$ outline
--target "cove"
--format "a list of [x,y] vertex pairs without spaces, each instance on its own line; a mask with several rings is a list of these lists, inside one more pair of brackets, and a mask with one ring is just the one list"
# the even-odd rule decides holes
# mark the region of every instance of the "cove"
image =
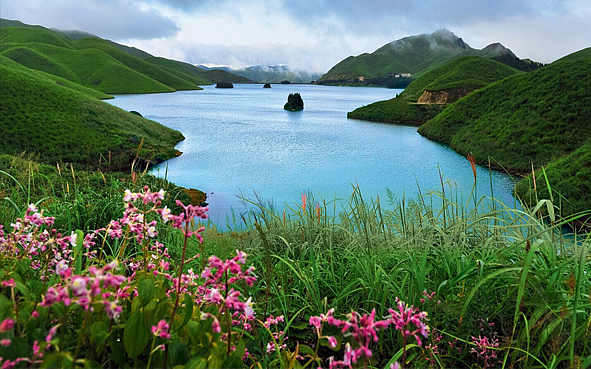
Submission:
[[[393,97],[402,90],[311,85],[272,85],[271,89],[263,89],[261,85],[235,84],[233,89],[218,89],[206,85],[202,91],[183,91],[163,94],[117,95],[110,103],[128,111],[136,110],[146,117],[183,132],[186,139],[176,147],[184,154],[152,168],[152,173],[164,177],[181,186],[199,189],[207,193],[211,220],[221,228],[225,228],[227,217],[245,211],[246,205],[236,196],[257,197],[274,203],[279,210],[287,203],[301,202],[301,193],[310,192],[328,201],[351,196],[353,184],[358,184],[365,198],[380,196],[385,208],[388,190],[397,198],[416,199],[419,189],[424,194],[441,188],[439,168],[445,181],[451,182],[460,199],[468,199],[474,184],[473,172],[467,159],[448,147],[424,138],[416,132],[418,128],[346,119],[346,113],[360,106]],[[499,172],[492,172],[492,188],[495,197],[508,205],[514,206],[512,177]],[[490,174],[487,168],[477,167],[477,192],[479,196],[491,196]],[[299,91],[304,101],[304,111],[290,112],[283,109],[288,95]]]

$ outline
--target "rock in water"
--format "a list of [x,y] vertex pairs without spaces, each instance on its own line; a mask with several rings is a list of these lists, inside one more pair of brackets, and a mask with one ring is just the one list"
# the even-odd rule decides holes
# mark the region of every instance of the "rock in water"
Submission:
[[271,88],[271,87],[270,83],[265,83],[263,87],[264,88]]
[[232,83],[228,82],[219,82],[216,84],[216,88],[232,88],[234,87]]
[[288,96],[288,100],[284,107],[285,110],[294,111],[300,111],[304,109],[304,104],[302,99],[299,93],[294,93],[296,94],[291,94]]

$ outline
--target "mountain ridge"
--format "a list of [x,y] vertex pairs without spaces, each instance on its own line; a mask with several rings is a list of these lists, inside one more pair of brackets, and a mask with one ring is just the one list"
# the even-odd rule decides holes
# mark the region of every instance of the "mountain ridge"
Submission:
[[441,29],[429,34],[423,34],[405,37],[386,44],[371,53],[365,53],[355,56],[349,56],[334,66],[317,81],[322,84],[375,84],[388,86],[387,80],[402,77],[409,77],[416,78],[430,70],[445,64],[456,58],[464,56],[478,56],[486,58],[499,58],[499,61],[505,64],[512,62],[511,66],[519,68],[522,64],[512,51],[499,43],[493,43],[482,49],[474,49],[462,39],[447,29]]

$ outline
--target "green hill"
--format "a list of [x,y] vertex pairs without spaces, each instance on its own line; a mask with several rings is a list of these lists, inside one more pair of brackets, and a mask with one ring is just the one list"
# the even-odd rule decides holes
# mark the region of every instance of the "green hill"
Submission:
[[392,42],[383,46],[372,53],[365,53],[358,56],[351,56],[338,63],[317,81],[323,84],[345,84],[358,85],[360,81],[386,81],[388,76],[404,74],[411,74],[415,77],[447,63],[455,58],[466,56],[478,56],[489,58],[504,56],[500,61],[504,63],[514,62],[515,66],[522,65],[516,62],[520,60],[508,49],[497,43],[490,45],[481,50],[472,48],[461,39],[448,30],[442,29],[429,35],[425,34],[407,37]]
[[[419,132],[429,138],[449,144],[455,150],[465,155],[473,154],[477,162],[485,164],[489,157],[497,168],[504,168],[512,172],[526,174],[531,172],[532,165],[536,168],[538,195],[543,199],[545,183],[540,167],[547,166],[546,172],[552,188],[566,198],[562,203],[563,214],[570,214],[588,208],[591,202],[590,190],[591,142],[591,58],[586,60],[576,53],[574,58],[567,57],[535,71],[512,76],[475,92],[451,105],[443,112],[419,128]],[[536,198],[532,188],[531,176],[517,183],[516,193],[527,202],[534,203]]]
[[144,140],[138,155],[142,160],[159,161],[176,155],[175,144],[184,138],[182,134],[152,121],[142,118],[100,101],[86,93],[72,89],[40,72],[30,70],[0,56],[0,100],[3,104],[0,113],[0,153],[15,154],[25,151],[37,154],[40,162],[53,163],[61,161],[96,167],[101,156],[104,164],[110,156],[112,169],[129,167],[138,150],[141,141]]
[[451,103],[473,91],[503,78],[519,73],[517,70],[495,61],[474,56],[469,56],[456,59],[438,68],[430,70],[408,85],[400,95],[390,100],[377,102],[357,109],[348,113],[348,118],[385,122],[391,122],[401,124],[420,125],[433,118],[445,108],[445,104]]
[[58,85],[64,86],[79,92],[81,92],[91,97],[98,99],[111,99],[113,96],[108,95],[94,89],[86,87],[55,75],[27,68],[10,59],[0,55],[0,65],[1,65],[15,69],[27,74],[33,78],[50,81]]
[[579,60],[591,60],[591,47],[589,47],[570,54],[559,59],[554,62],[554,63],[567,61],[567,62]]
[[421,127],[418,131],[427,137],[450,144],[452,148],[464,154],[473,154],[478,162],[485,163],[489,156],[500,162],[510,170],[521,172],[530,171],[532,162],[537,167],[544,165],[576,149],[591,136],[591,61],[583,61],[555,63],[530,73],[516,75],[477,91],[451,105],[442,113]]
[[94,49],[102,51],[126,66],[176,90],[185,90],[196,89],[200,85],[210,84],[209,80],[202,78],[196,78],[188,79],[181,76],[175,75],[157,66],[142,59],[132,56],[127,52],[120,49],[107,40],[96,38],[83,38],[73,42],[74,47],[81,50]]
[[[545,169],[546,176],[552,188],[556,204],[560,206],[561,210],[564,215],[574,214],[578,212],[585,211],[591,208],[591,140],[587,142],[571,153],[564,156],[550,163]],[[539,170],[536,173],[536,190],[534,190],[533,180],[531,175],[517,183],[515,193],[521,198],[531,205],[536,205],[536,199],[550,198],[543,171]],[[557,194],[560,194],[561,198],[559,199]]]
[[433,92],[446,91],[461,89],[469,92],[486,86],[491,83],[512,75],[519,72],[515,69],[507,66],[499,62],[474,56],[469,56],[456,59],[438,68],[432,70],[426,73],[414,81],[401,93],[401,97],[411,101],[417,101],[425,91]]

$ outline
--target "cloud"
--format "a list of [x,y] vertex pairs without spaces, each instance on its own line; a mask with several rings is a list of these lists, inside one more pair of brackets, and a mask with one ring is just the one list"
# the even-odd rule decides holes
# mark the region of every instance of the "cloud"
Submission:
[[1,0],[2,17],[64,29],[78,29],[138,47],[153,54],[195,63],[222,64],[238,67],[255,64],[269,65],[287,64],[296,69],[324,72],[347,56],[370,52],[393,40],[420,33],[430,33],[442,27],[448,28],[473,47],[481,48],[493,42],[500,42],[512,49],[519,57],[549,62],[578,49],[590,46],[588,36],[591,32],[591,0],[297,0],[18,0]]
[[127,39],[150,39],[174,36],[181,28],[171,19],[162,15],[158,10],[130,0],[79,0],[73,1],[65,0],[1,0],[2,18],[14,19],[33,24],[40,24],[46,27],[71,30],[82,30],[106,38],[118,40]]

